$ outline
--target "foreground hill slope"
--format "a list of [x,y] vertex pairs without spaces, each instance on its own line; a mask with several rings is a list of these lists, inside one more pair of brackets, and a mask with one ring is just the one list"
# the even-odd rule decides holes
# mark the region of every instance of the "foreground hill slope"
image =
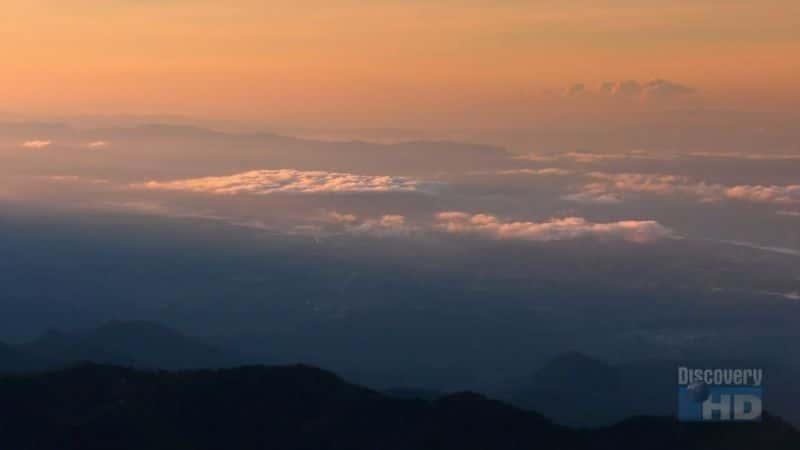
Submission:
[[716,426],[678,424],[666,418],[636,418],[606,429],[581,432],[555,425],[540,415],[523,411],[472,393],[451,394],[433,401],[392,398],[346,382],[328,372],[306,366],[245,368],[175,372],[152,372],[101,365],[83,365],[52,372],[30,375],[8,375],[0,377],[0,448],[27,449],[173,449],[520,449],[537,448],[556,449],[750,449],[755,448],[800,449],[800,433],[779,420],[770,418],[759,424]]

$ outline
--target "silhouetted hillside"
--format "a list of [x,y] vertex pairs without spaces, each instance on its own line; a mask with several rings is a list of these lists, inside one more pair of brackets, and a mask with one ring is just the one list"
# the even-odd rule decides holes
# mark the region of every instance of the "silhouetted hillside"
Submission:
[[783,420],[765,413],[764,423],[728,424],[719,423],[709,424],[697,424],[677,423],[672,419],[664,417],[637,417],[626,420],[616,425],[590,432],[596,443],[588,448],[596,449],[614,448],[619,449],[647,449],[658,450],[687,449],[694,450],[764,448],[792,448],[798,445],[798,431]]
[[540,388],[562,386],[566,384],[573,384],[587,390],[593,390],[599,388],[620,387],[620,376],[615,368],[604,362],[576,352],[571,352],[556,357],[534,374],[533,380]]
[[305,366],[263,367],[177,372],[148,372],[102,365],[83,365],[39,375],[0,376],[0,397],[4,402],[0,414],[0,448],[80,450],[141,449],[155,450],[250,449],[494,449],[677,449],[730,450],[759,448],[800,449],[800,433],[777,419],[769,418],[762,423],[724,426],[679,424],[664,418],[636,418],[610,428],[593,431],[576,431],[556,425],[536,413],[526,412],[472,393],[455,394],[431,401],[392,398],[348,383],[328,372]]
[[[628,416],[624,413],[630,409],[629,401],[622,389],[622,374],[614,367],[603,362],[578,353],[568,353],[555,358],[514,389],[508,398],[513,404],[526,409],[548,411],[556,421],[572,425],[587,426],[613,422]],[[674,389],[671,385],[668,392],[673,393]]]
[[244,364],[244,359],[234,353],[213,347],[197,339],[188,337],[174,330],[155,323],[114,321],[99,327],[85,331],[68,333],[56,331],[47,332],[39,338],[20,347],[27,353],[40,356],[61,364],[72,363],[82,361],[148,368],[177,369],[227,367]]
[[394,388],[381,391],[382,394],[390,397],[404,399],[414,399],[432,401],[445,395],[443,392],[432,390],[408,388]]

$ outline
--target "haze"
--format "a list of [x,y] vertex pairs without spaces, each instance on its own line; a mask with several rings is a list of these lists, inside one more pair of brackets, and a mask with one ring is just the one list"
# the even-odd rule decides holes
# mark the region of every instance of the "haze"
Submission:
[[[770,0],[756,3],[738,0],[576,2],[492,0],[448,1],[286,1],[124,0],[28,1],[6,0],[0,22],[0,52],[3,56],[0,89],[3,111],[11,115],[58,117],[81,115],[184,115],[196,118],[246,121],[271,126],[320,129],[386,127],[463,129],[528,125],[564,115],[596,118],[632,111],[684,108],[795,112],[800,95],[796,76],[800,69],[800,6],[793,0]],[[602,82],[641,81],[664,79],[690,90],[665,88],[627,102],[585,95],[599,90]]]

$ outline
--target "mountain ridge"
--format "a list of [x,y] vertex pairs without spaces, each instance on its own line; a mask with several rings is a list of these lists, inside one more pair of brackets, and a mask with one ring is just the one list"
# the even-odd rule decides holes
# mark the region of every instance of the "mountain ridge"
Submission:
[[470,392],[452,393],[432,401],[393,398],[347,382],[331,372],[305,365],[281,366],[249,366],[230,369],[207,369],[180,371],[151,371],[97,364],[79,364],[63,369],[32,375],[0,375],[0,394],[5,406],[0,413],[0,444],[14,449],[57,448],[62,450],[123,449],[283,449],[488,449],[557,448],[565,450],[645,449],[662,450],[681,448],[712,450],[739,450],[768,445],[773,449],[792,449],[800,447],[800,433],[780,419],[767,415],[761,424],[685,424],[666,417],[634,417],[609,428],[582,430],[559,426],[543,416]]
[[15,347],[15,350],[47,362],[44,366],[51,368],[81,361],[86,361],[152,369],[182,369],[237,366],[248,362],[245,357],[232,350],[221,349],[198,339],[187,336],[176,330],[154,322],[142,321],[125,321],[115,320],[87,329],[72,331],[49,330],[37,338]]

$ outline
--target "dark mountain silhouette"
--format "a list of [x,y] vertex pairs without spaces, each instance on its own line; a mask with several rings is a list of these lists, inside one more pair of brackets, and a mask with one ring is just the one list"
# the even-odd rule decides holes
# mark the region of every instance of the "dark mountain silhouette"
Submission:
[[764,422],[743,424],[703,423],[698,424],[678,423],[672,418],[664,417],[642,416],[632,418],[610,427],[594,430],[588,434],[595,441],[587,448],[598,449],[612,448],[617,449],[688,449],[699,450],[759,448],[790,448],[797,445],[798,431],[784,420],[765,413]]
[[[512,391],[508,398],[513,404],[526,409],[547,411],[557,422],[581,426],[591,426],[600,423],[612,423],[627,417],[625,413],[629,408],[627,395],[623,390],[622,376],[618,369],[606,363],[579,353],[568,353],[555,358]],[[674,392],[673,386],[669,392]]]
[[216,348],[200,340],[186,336],[170,328],[150,322],[114,321],[93,329],[77,332],[50,331],[33,341],[20,347],[27,353],[40,356],[56,363],[63,364],[83,361],[149,368],[176,369],[227,367],[244,364],[244,358],[234,352]]
[[620,375],[614,367],[600,360],[575,352],[571,352],[556,357],[534,374],[533,381],[538,387],[551,388],[568,384],[584,390],[593,390],[599,388],[618,388],[620,384]]
[[760,448],[781,449],[800,449],[800,433],[780,420],[769,416],[761,423],[733,425],[681,424],[667,418],[639,417],[608,428],[589,431],[579,431],[556,425],[537,413],[527,412],[473,393],[452,394],[432,401],[393,398],[346,382],[332,373],[306,366],[262,367],[174,372],[152,372],[101,365],[82,365],[37,375],[0,376],[0,398],[4,399],[0,414],[0,448],[80,450],[137,449],[201,450],[206,449],[388,449],[585,449],[670,450],[677,449],[730,450]]

